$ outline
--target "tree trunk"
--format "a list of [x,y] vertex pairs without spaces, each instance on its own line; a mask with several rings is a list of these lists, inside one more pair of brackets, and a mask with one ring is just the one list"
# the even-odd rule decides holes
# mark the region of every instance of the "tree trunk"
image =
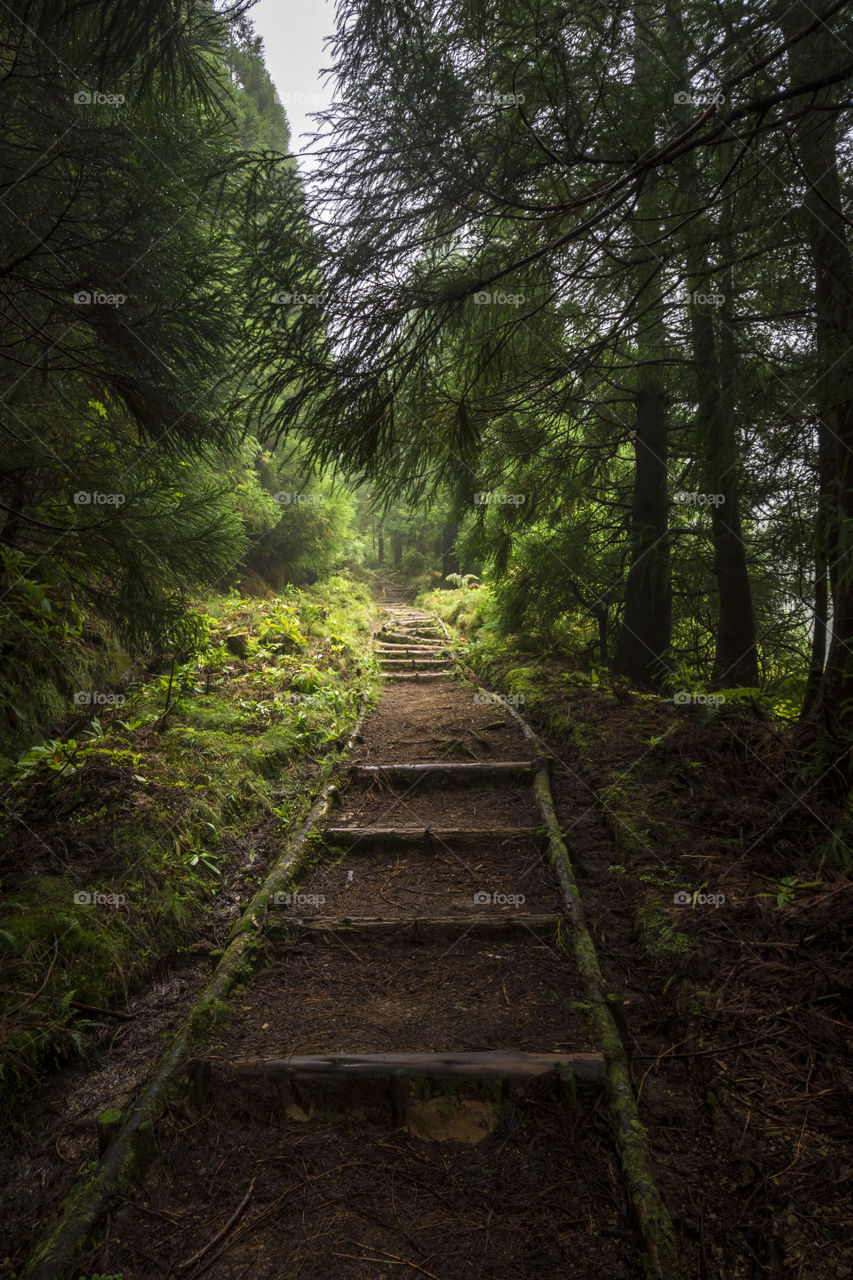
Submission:
[[391,536],[391,542],[394,568],[398,570],[402,568],[403,539],[403,534],[399,531],[392,531]]
[[[759,678],[754,611],[739,505],[739,453],[736,429],[736,387],[737,365],[730,311],[733,305],[734,274],[730,266],[724,274],[722,295],[715,290],[710,261],[711,224],[704,211],[705,203],[695,156],[691,151],[678,165],[679,205],[685,218],[684,237],[687,268],[690,325],[697,400],[697,434],[705,446],[703,481],[711,511],[711,531],[719,607],[713,677],[715,687],[758,686]],[[688,83],[681,5],[677,0],[671,0],[667,8],[669,40],[673,65],[683,83]],[[729,247],[729,238],[724,232],[720,248],[724,257]],[[722,324],[714,318],[720,311],[719,296],[723,298]]]
[[820,421],[817,425],[818,441],[818,461],[817,474],[819,495],[814,548],[814,568],[815,572],[813,629],[809,671],[800,714],[800,721],[808,721],[815,707],[823,676],[827,654],[829,606],[828,561],[827,554],[828,506],[832,469],[832,443],[824,424]]
[[597,623],[598,633],[599,659],[603,666],[607,665],[609,660],[608,647],[608,629],[609,613],[606,605],[598,603],[592,607],[591,612]]
[[384,565],[384,541],[383,528],[381,522],[377,525],[377,540],[378,548],[377,555],[378,565]]
[[[663,368],[666,338],[658,256],[648,245],[659,237],[660,217],[656,175],[648,174],[639,193],[632,226],[637,258],[635,424],[635,469],[630,521],[630,562],[626,582],[622,623],[617,649],[617,669],[636,683],[652,686],[660,683],[671,636],[670,545],[668,531],[667,454],[668,446],[667,413]],[[654,148],[654,118],[645,99],[657,79],[651,48],[650,25],[644,14],[644,4],[635,7],[637,35],[634,58],[637,122],[636,148],[641,155]]]
[[[826,663],[803,740],[815,750],[822,794],[842,805],[846,801],[853,781],[851,746],[853,742],[853,266],[841,196],[837,160],[838,100],[844,96],[846,85],[816,91],[811,97],[817,108],[798,122],[793,135],[794,152],[807,186],[804,207],[816,284],[817,410],[830,442],[830,477],[827,508],[826,547],[832,603],[832,634]],[[788,56],[792,84],[803,83],[836,67],[842,49],[826,25],[791,47]],[[783,4],[780,24],[788,40],[814,20],[805,0],[793,0],[789,7]]]
[[458,533],[458,523],[450,522],[443,527],[442,538],[442,575],[445,580],[449,574],[459,572],[459,564],[455,550],[455,543]]

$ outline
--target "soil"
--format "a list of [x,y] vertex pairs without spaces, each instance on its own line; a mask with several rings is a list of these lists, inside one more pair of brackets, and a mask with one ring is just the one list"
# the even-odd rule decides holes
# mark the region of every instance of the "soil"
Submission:
[[[426,1143],[375,1124],[291,1124],[283,1117],[273,1085],[225,1083],[201,1121],[176,1120],[173,1140],[165,1144],[155,1180],[136,1190],[111,1218],[109,1243],[92,1258],[134,1280],[158,1280],[171,1275],[267,1280],[296,1275],[302,1280],[329,1280],[329,1276],[387,1280],[410,1276],[446,1280],[528,1280],[532,1276],[546,1280],[633,1280],[636,1275],[618,1170],[601,1104],[589,1104],[570,1122],[546,1099],[519,1107],[515,1134],[490,1134],[477,1144],[450,1141]],[[251,1192],[249,1200],[231,1232],[194,1266],[174,1271],[210,1243]]]
[[[529,911],[557,912],[561,905],[552,872],[542,853],[518,841],[497,846],[491,841],[476,854],[461,855],[443,840],[434,855],[415,852],[371,854],[360,847],[335,864],[322,866],[299,886],[299,892],[307,901],[299,905],[299,915],[362,916],[377,914],[386,917],[469,915],[477,913],[476,893],[499,893],[507,897],[524,898],[523,904],[501,903],[489,904],[491,913],[511,914],[518,906]],[[314,904],[310,898],[323,898]]]

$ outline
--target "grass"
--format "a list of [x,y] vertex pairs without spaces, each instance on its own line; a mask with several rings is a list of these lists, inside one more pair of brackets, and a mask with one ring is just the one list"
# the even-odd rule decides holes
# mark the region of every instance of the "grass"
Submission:
[[[303,817],[336,761],[374,667],[368,649],[373,609],[365,589],[338,577],[314,588],[260,600],[229,594],[198,604],[206,641],[180,665],[167,660],[135,676],[123,689],[127,702],[70,738],[62,736],[6,765],[0,792],[0,854],[4,871],[0,899],[0,1110],[8,1111],[39,1088],[57,1065],[86,1051],[104,1024],[97,1011],[125,1001],[156,965],[197,938],[221,884],[243,867],[249,845],[263,849],[263,862],[271,862],[290,828]],[[228,637],[245,635],[244,658],[230,651]]]

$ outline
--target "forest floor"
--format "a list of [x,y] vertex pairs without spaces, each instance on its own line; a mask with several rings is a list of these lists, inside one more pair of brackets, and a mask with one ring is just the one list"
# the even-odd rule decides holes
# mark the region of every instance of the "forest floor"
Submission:
[[[682,716],[664,704],[567,677],[558,662],[520,669],[507,664],[493,679],[531,704],[523,710],[553,751],[552,788],[608,989],[614,996],[662,1192],[671,1213],[689,1280],[841,1280],[853,1276],[850,1024],[853,900],[849,878],[813,858],[814,825],[786,813],[784,747],[764,724],[742,711],[725,723]],[[404,1125],[392,1123],[368,1095],[331,1117],[267,1079],[242,1074],[233,1064],[260,1055],[511,1049],[569,1054],[596,1049],[585,1021],[583,995],[559,938],[533,931],[505,936],[499,930],[453,938],[270,933],[263,966],[198,1050],[213,1064],[205,1102],[173,1101],[158,1134],[160,1154],[142,1183],[127,1188],[79,1272],[133,1278],[400,1277],[638,1280],[646,1274],[602,1095],[590,1089],[572,1114],[545,1089],[521,1091],[510,1122],[497,1123],[483,1100],[427,1101]],[[520,828],[518,837],[390,851],[365,839],[351,849],[327,844],[299,885],[301,917],[379,917],[400,926],[413,917],[466,917],[479,890],[524,898],[523,912],[547,915],[559,909],[554,879],[535,833],[538,815],[522,780],[439,788],[374,780],[352,782],[329,822],[334,827]],[[135,1089],[150,1064],[152,1040],[167,1033],[203,978],[204,961],[190,956],[134,1022],[121,1023],[95,1071],[57,1079],[37,1103],[21,1108],[16,1135],[28,1147],[22,1167],[4,1155],[6,1244],[0,1246],[0,1276],[16,1277],[38,1230],[96,1149],[93,1118],[108,1097]],[[505,709],[478,700],[470,683],[389,683],[366,723],[354,763],[525,760],[531,751]],[[487,907],[493,922],[519,908],[511,902]],[[795,885],[786,895],[779,866]]]

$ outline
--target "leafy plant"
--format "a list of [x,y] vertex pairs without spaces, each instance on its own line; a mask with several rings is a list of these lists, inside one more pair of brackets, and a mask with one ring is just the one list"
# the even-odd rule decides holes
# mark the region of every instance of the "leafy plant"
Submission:
[[755,897],[775,897],[776,903],[779,908],[787,908],[794,902],[798,894],[805,889],[816,888],[822,885],[822,881],[805,882],[792,875],[781,879],[776,886],[776,893],[759,893]]

